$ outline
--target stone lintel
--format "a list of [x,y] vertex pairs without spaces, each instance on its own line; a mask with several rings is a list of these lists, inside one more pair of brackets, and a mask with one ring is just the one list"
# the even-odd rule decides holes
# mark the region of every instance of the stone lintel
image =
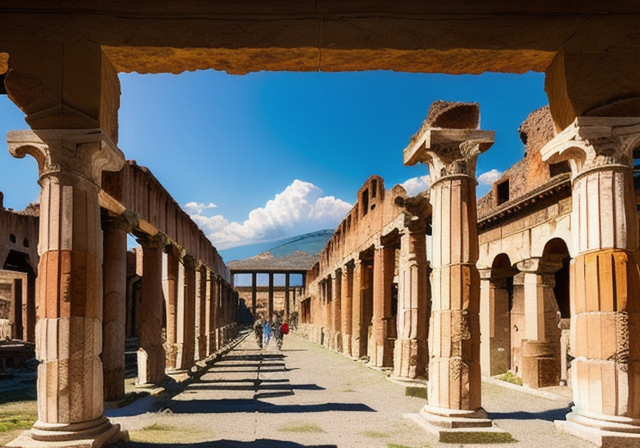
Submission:
[[545,274],[552,274],[556,272],[562,268],[562,262],[547,260],[541,257],[533,257],[521,261],[516,264],[517,269],[521,272],[526,273],[534,273],[542,275]]

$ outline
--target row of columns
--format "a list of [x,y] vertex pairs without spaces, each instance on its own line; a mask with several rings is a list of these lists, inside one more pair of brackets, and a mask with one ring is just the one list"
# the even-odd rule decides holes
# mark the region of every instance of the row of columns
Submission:
[[[124,394],[124,358],[126,307],[126,272],[127,234],[133,229],[127,213],[117,216],[101,215],[99,200],[103,170],[120,170],[124,163],[123,154],[100,129],[81,130],[47,130],[10,132],[8,136],[9,150],[16,158],[29,154],[37,160],[41,190],[38,252],[40,256],[36,289],[36,356],[41,362],[38,368],[38,419],[31,430],[12,442],[8,446],[48,446],[55,442],[70,446],[85,446],[89,439],[94,447],[125,438],[126,434],[104,416],[104,401],[121,398]],[[157,383],[173,369],[189,369],[196,361],[212,354],[234,336],[237,296],[223,279],[188,255],[177,258],[175,249],[161,234],[140,236],[143,253],[142,271],[140,347],[138,354],[138,385]],[[166,342],[161,335],[166,322]]]
[[[295,289],[293,289],[293,295],[291,294],[292,290],[291,285],[291,272],[283,272],[285,281],[284,290],[284,306],[283,313],[286,318],[290,316],[292,300],[295,302]],[[268,272],[268,301],[267,312],[268,316],[273,316],[274,312],[274,307],[275,285],[274,278],[275,272]],[[251,312],[254,317],[256,316],[257,300],[257,276],[259,272],[255,271],[251,273]],[[300,273],[302,276],[302,289],[305,289],[306,273]],[[242,272],[231,272],[232,278],[237,274]]]
[[[320,308],[315,312],[322,324],[326,345],[330,348],[356,358],[367,356],[372,367],[393,368],[394,376],[412,379],[425,376],[427,364],[427,336],[429,301],[428,265],[426,261],[426,220],[415,220],[399,232],[399,244],[396,239],[386,244],[378,243],[372,250],[363,252],[336,270],[319,282]],[[395,293],[397,300],[397,308],[393,309]],[[396,255],[399,248],[398,264],[396,267]]]

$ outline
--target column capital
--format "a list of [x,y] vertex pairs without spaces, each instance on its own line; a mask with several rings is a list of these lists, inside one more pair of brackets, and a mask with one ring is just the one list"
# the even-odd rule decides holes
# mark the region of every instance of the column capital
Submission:
[[589,171],[601,169],[630,168],[633,164],[633,151],[640,143],[640,117],[577,117],[574,122],[561,132],[544,146],[541,150],[543,161],[550,163],[557,163],[563,161],[568,161],[571,167],[573,179]]
[[35,158],[38,164],[40,178],[56,173],[71,172],[81,175],[97,185],[101,185],[102,171],[118,171],[124,166],[125,160],[124,154],[110,138],[100,129],[48,129],[32,131],[10,131],[7,136],[10,153],[17,158],[23,158],[27,153]]
[[562,266],[562,261],[558,261],[548,260],[541,257],[533,257],[521,261],[515,264],[518,270],[523,273],[532,273],[540,275],[553,274],[559,270]]
[[475,179],[475,168],[477,156],[488,149],[494,142],[494,132],[477,129],[479,122],[479,107],[477,103],[457,103],[437,101],[432,104],[428,115],[421,128],[411,139],[409,144],[404,150],[404,164],[413,166],[419,163],[428,164],[432,185],[442,178],[449,176],[467,176]]
[[164,234],[160,233],[156,233],[155,235],[142,235],[137,237],[136,240],[143,248],[158,248],[162,247],[163,249],[167,244],[168,238]]
[[132,212],[126,209],[125,213],[116,215],[110,212],[104,213],[102,217],[102,221],[107,227],[125,231],[129,234],[138,222],[138,217]]

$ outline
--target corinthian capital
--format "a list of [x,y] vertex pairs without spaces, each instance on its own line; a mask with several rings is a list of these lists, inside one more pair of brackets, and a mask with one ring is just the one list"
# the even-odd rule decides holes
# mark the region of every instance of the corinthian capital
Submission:
[[97,185],[101,185],[102,171],[116,171],[122,168],[125,162],[124,155],[111,139],[99,129],[50,129],[46,130],[26,131],[10,131],[7,138],[10,153],[17,158],[23,158],[27,153],[37,160],[40,178],[54,173],[71,172],[78,174],[90,180]]
[[443,177],[461,175],[475,178],[475,172],[477,156],[488,149],[494,143],[494,132],[468,128],[470,126],[477,126],[479,111],[478,105],[474,103],[470,104],[436,102],[432,106],[428,116],[418,133],[413,136],[408,146],[404,150],[404,165],[411,165],[423,163],[428,165],[433,184]]
[[567,160],[571,166],[573,178],[591,170],[617,166],[625,168],[630,167],[633,163],[633,150],[640,145],[640,117],[577,117],[574,122],[550,141],[542,148],[541,152],[544,162],[555,163]]

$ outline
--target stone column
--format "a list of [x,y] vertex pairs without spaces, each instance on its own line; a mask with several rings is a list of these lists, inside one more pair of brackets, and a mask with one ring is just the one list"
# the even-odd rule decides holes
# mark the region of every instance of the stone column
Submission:
[[179,299],[177,328],[178,332],[177,337],[178,345],[177,370],[182,371],[187,371],[194,365],[195,349],[195,310],[196,288],[196,279],[195,260],[190,256],[185,255],[180,266],[181,275],[180,276],[178,296]]
[[250,275],[252,275],[252,299],[251,306],[253,318],[256,319],[257,293],[257,274],[258,273],[254,272]]
[[480,274],[480,331],[482,336],[481,343],[481,358],[482,374],[486,376],[493,376],[507,372],[511,367],[511,322],[509,306],[509,291],[507,287],[507,277],[493,269],[481,269]]
[[206,274],[204,271],[204,266],[199,264],[195,272],[195,279],[196,307],[195,311],[196,331],[196,348],[195,359],[202,360],[205,358],[206,344],[206,335],[205,331],[206,323],[206,315],[205,290]]
[[[521,375],[524,385],[534,388],[558,385],[560,380],[559,353],[559,337],[558,320],[554,318],[558,309],[553,288],[555,284],[555,272],[562,267],[561,263],[551,263],[538,258],[530,258],[517,264],[518,269],[522,272],[524,287],[524,311],[525,325],[521,351],[522,357],[522,370]],[[553,326],[548,324],[554,322]]]
[[381,367],[391,367],[393,363],[393,342],[389,338],[389,333],[388,322],[391,317],[391,289],[393,280],[395,255],[392,247],[384,246],[375,247],[374,253],[373,278],[373,308],[372,331],[369,350],[370,358],[369,362],[372,366]]
[[165,344],[166,350],[166,369],[170,371],[177,369],[177,353],[178,349],[177,342],[177,326],[178,304],[178,292],[180,264],[177,249],[173,245],[169,245],[165,248],[166,252],[163,257],[163,290],[165,299],[166,317],[166,340]]
[[285,287],[284,310],[284,316],[282,316],[283,320],[287,320],[289,319],[290,309],[290,273],[286,271],[285,276]]
[[352,305],[353,305],[352,320],[352,356],[356,358],[362,357],[366,355],[366,349],[367,327],[362,318],[363,310],[362,283],[362,264],[360,260],[355,260],[353,270],[353,290],[352,294],[353,298]]
[[432,306],[429,327],[429,368],[428,405],[421,410],[421,415],[434,431],[442,432],[439,428],[453,429],[463,427],[488,428],[493,426],[481,404],[479,309],[479,275],[476,266],[478,252],[475,169],[477,156],[489,148],[493,142],[493,132],[474,129],[478,125],[479,111],[477,104],[452,105],[442,102],[433,103],[425,123],[404,152],[405,165],[414,165],[420,162],[428,164],[431,178],[430,199],[432,206],[433,252],[432,269]]
[[567,159],[571,165],[573,187],[572,230],[575,255],[570,268],[571,294],[570,352],[574,358],[571,370],[575,406],[559,426],[576,435],[598,444],[614,444],[618,446],[635,446],[640,444],[640,283],[638,271],[638,223],[632,174],[633,152],[640,144],[640,118],[578,117],[571,125],[559,134],[542,149],[543,160],[552,163]]
[[341,332],[341,280],[342,274],[340,270],[336,270],[330,277],[332,294],[333,298],[331,306],[331,336],[332,334],[331,348],[336,351],[342,351],[342,345],[340,330]]
[[353,262],[343,266],[341,282],[342,281],[341,291],[342,295],[341,320],[342,346],[342,350],[345,355],[351,356],[352,345],[351,342],[353,315]]
[[141,318],[140,341],[140,348],[138,352],[138,374],[137,385],[144,386],[159,383],[164,377],[164,372],[166,364],[166,355],[163,347],[162,334],[163,325],[162,262],[165,239],[160,234],[153,237],[138,238],[138,240],[142,246],[143,252],[143,270],[141,294],[141,305],[140,312]]
[[210,356],[215,352],[214,343],[212,343],[212,332],[215,327],[214,313],[215,305],[213,302],[212,285],[212,276],[213,274],[209,268],[205,267],[203,275],[204,286],[205,314],[205,328],[206,350],[206,357]]
[[103,413],[103,367],[100,357],[102,345],[103,299],[102,257],[103,251],[99,199],[102,171],[117,170],[123,166],[125,156],[100,129],[16,131],[8,133],[9,150],[14,157],[22,158],[28,153],[38,161],[40,190],[39,258],[37,288],[36,356],[39,361],[37,386],[38,404],[38,419],[31,430],[12,442],[9,446],[48,446],[55,441],[68,446],[77,446],[90,440],[97,446],[122,437],[118,425],[112,425]]
[[427,336],[428,332],[428,320],[430,313],[430,300],[428,286],[428,267],[426,253],[426,221],[418,220],[410,223],[401,236],[401,244],[399,265],[398,298],[398,316],[397,320],[398,336],[395,345],[394,376],[408,378],[425,377],[428,364]]
[[270,322],[273,316],[274,300],[274,273],[270,272],[268,275],[268,316],[266,316]]
[[104,387],[104,401],[112,401],[124,397],[125,337],[126,315],[127,259],[127,234],[132,228],[130,222],[123,216],[117,217],[105,216],[102,220],[103,236],[103,280],[104,284],[103,323],[103,348],[102,352]]

